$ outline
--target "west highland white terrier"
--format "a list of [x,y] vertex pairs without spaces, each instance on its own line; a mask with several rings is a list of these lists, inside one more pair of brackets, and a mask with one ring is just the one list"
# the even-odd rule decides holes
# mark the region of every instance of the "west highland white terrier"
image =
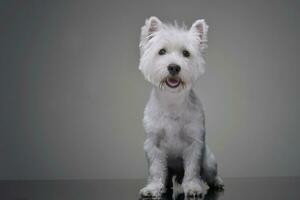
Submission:
[[192,89],[198,77],[204,73],[205,62],[202,55],[203,51],[206,47],[208,26],[204,19],[196,20],[189,30],[185,26],[179,27],[175,22],[175,25],[162,23],[157,17],[150,17],[145,23],[141,30],[140,47],[140,58],[139,69],[143,74],[146,80],[154,86],[151,93],[150,98],[145,108],[143,121],[146,134],[146,138],[144,146],[149,167],[149,171],[148,184],[139,191],[142,196],[160,197],[172,183],[172,178],[181,185],[186,196],[200,196],[203,192],[202,180],[210,187],[223,188],[223,180],[218,176],[217,169],[217,164],[214,156],[205,143],[205,118],[202,106],[200,101]]

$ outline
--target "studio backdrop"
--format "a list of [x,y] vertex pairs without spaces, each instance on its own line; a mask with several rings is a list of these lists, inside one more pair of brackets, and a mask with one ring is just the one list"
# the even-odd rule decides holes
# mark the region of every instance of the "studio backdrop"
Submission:
[[206,72],[197,83],[195,91],[202,101],[206,113],[207,141],[218,160],[220,174],[225,177],[284,176],[300,176],[300,122],[300,86],[299,43],[300,27],[299,0],[273,0],[261,1],[257,0],[215,1],[208,0],[176,1],[145,1],[141,0],[129,1],[78,1],[39,1],[3,0],[0,5],[0,179],[52,179],[145,178],[147,174],[147,165],[143,148],[145,134],[142,125],[143,108],[148,99],[151,86],[144,79],[138,69],[139,57],[138,47],[140,30],[146,18],[154,15],[164,21],[184,23],[188,26],[197,19],[205,18],[210,27],[208,34],[208,48],[205,54]]

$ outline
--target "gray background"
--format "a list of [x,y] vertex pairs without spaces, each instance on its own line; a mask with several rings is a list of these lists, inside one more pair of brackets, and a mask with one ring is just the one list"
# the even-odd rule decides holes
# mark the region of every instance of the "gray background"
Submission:
[[259,0],[215,1],[210,0],[204,1],[113,1],[30,1],[0,1],[0,86],[1,90],[0,107],[0,179],[61,179],[104,178],[144,178],[148,174],[143,149],[144,132],[142,126],[143,108],[148,98],[151,87],[144,79],[138,70],[138,44],[140,28],[143,24],[146,17],[153,15],[160,17],[164,21],[179,21],[191,25],[196,19],[205,18],[210,26],[208,48],[205,58],[208,64],[206,73],[198,82],[195,90],[202,100],[207,116],[207,141],[219,161],[220,174],[225,177],[284,176],[300,176],[300,170],[300,122],[299,91],[300,87],[299,44],[300,26],[299,1],[277,0],[263,1]]

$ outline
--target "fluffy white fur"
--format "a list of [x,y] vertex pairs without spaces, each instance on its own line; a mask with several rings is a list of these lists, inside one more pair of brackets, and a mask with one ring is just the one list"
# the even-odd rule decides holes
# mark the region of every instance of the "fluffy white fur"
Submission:
[[[149,174],[148,183],[140,192],[141,195],[159,197],[163,193],[170,178],[175,175],[178,182],[182,184],[183,190],[186,195],[199,195],[203,192],[202,187],[202,179],[210,186],[223,187],[222,179],[217,175],[217,165],[214,156],[205,144],[205,119],[203,109],[200,101],[195,94],[192,89],[198,77],[204,73],[205,62],[203,58],[202,53],[206,46],[208,26],[204,20],[198,20],[192,25],[190,29],[176,25],[164,24],[156,17],[150,17],[142,28],[140,44],[140,61],[139,68],[147,80],[154,86],[144,112],[144,117],[143,121],[146,134],[146,139],[144,144],[144,148],[149,166]],[[177,88],[168,87],[166,80],[170,75],[167,67],[171,64],[176,64],[180,66],[181,70],[177,76],[180,80],[180,84]],[[187,57],[183,56],[183,50],[187,50],[191,55]],[[159,55],[160,49],[166,49],[165,55]]]

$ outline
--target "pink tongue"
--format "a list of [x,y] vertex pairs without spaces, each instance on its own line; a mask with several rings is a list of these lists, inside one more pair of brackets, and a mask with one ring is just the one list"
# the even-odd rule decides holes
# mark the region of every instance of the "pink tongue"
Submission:
[[178,82],[178,80],[176,79],[169,79],[169,82],[173,84],[179,83]]
[[173,78],[169,78],[168,81],[171,86],[174,86],[178,84],[178,80]]

